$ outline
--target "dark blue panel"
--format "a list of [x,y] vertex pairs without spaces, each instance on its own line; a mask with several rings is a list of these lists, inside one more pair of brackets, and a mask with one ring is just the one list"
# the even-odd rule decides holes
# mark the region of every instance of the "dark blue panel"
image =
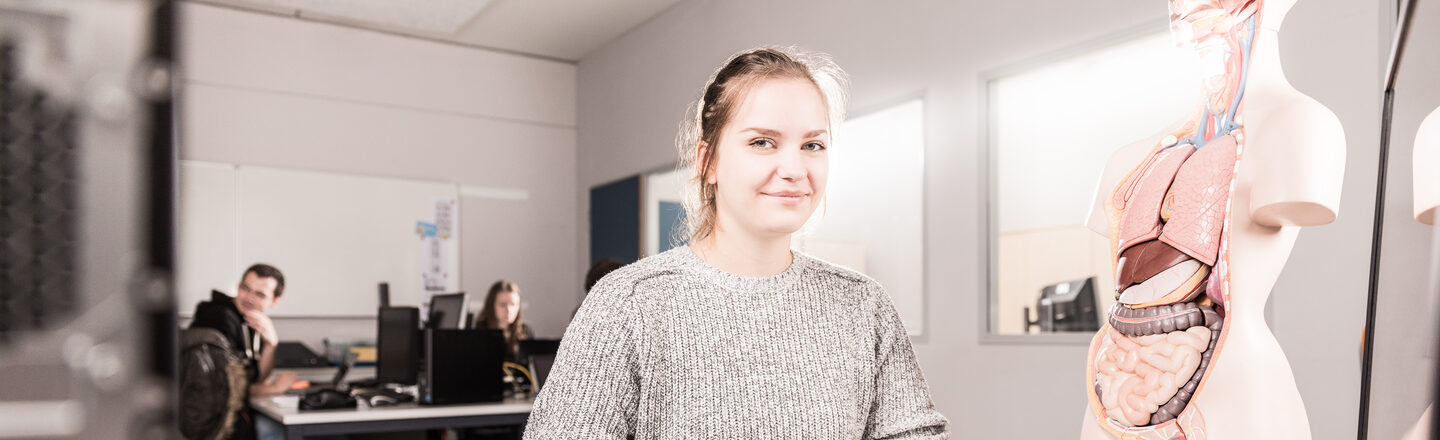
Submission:
[[[685,213],[682,204],[675,202],[659,201],[658,222],[659,252],[664,252],[678,245],[684,245],[687,240],[684,236],[683,226],[686,220]],[[679,243],[674,242],[679,239]]]
[[592,265],[605,258],[612,258],[627,264],[638,260],[640,253],[640,175],[591,188],[590,196],[590,249]]

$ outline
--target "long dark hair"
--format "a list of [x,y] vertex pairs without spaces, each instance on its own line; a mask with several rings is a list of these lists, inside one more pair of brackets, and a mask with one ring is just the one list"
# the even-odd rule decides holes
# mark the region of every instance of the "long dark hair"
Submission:
[[505,280],[500,280],[492,284],[487,294],[481,312],[480,327],[486,329],[503,328],[506,340],[506,344],[511,352],[518,352],[519,344],[524,327],[523,316],[523,309],[517,310],[515,320],[507,325],[501,325],[496,320],[494,303],[500,293],[515,292],[518,297],[520,289],[515,283]]

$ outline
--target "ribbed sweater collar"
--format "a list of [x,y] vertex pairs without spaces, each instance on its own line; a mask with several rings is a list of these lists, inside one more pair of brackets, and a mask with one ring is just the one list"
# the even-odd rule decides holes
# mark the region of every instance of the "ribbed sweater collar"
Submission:
[[805,271],[810,261],[809,257],[798,251],[792,250],[792,261],[790,266],[784,271],[777,275],[765,277],[752,277],[737,275],[726,272],[711,265],[698,256],[688,245],[677,249],[685,266],[694,268],[704,279],[713,284],[729,289],[748,292],[777,291],[785,291],[791,289]]

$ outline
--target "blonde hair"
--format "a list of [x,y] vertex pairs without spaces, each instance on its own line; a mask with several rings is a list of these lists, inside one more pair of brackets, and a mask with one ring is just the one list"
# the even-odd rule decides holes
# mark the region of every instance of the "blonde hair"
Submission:
[[[763,47],[740,52],[732,56],[710,76],[699,100],[690,105],[676,138],[680,170],[690,169],[693,173],[687,181],[683,205],[686,213],[684,237],[671,237],[676,243],[687,237],[692,244],[711,235],[714,231],[716,212],[716,186],[706,182],[715,162],[720,133],[732,118],[740,101],[759,80],[789,78],[808,80],[816,86],[827,107],[827,120],[833,143],[834,129],[844,118],[848,77],[827,55],[798,52],[794,47]],[[704,158],[697,163],[697,151],[702,143],[707,145]]]

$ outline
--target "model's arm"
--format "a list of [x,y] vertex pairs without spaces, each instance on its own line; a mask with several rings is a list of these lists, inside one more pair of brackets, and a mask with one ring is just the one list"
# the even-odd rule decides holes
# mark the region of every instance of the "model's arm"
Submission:
[[1254,159],[1265,171],[1256,174],[1251,191],[1250,208],[1253,222],[1267,226],[1313,226],[1331,223],[1336,219],[1342,188],[1345,164],[1345,135],[1337,117],[1319,103],[1304,98],[1263,120],[1265,129],[1246,141],[1254,144],[1254,148],[1246,148],[1244,161]]
[[865,435],[866,439],[931,439],[948,437],[947,419],[935,409],[927,385],[914,354],[910,339],[890,298],[877,284],[873,284],[877,305],[876,314],[877,332],[875,394]]
[[633,433],[639,394],[639,354],[643,345],[643,332],[639,332],[639,314],[631,298],[632,288],[602,281],[594,289],[567,330],[550,375],[534,403],[525,433],[525,439],[623,439]]
[[1115,196],[1116,189],[1135,167],[1139,166],[1146,157],[1155,147],[1156,139],[1147,139],[1121,147],[1111,154],[1095,185],[1091,207],[1085,219],[1085,226],[1104,237],[1110,237],[1111,233],[1108,215],[1108,208],[1107,201]]
[[1110,196],[1110,191],[1114,186],[1113,182],[1109,181],[1107,175],[1103,175],[1097,181],[1092,202],[1091,207],[1086,217],[1085,226],[1098,234],[1108,237],[1110,233],[1106,209],[1105,198]]

